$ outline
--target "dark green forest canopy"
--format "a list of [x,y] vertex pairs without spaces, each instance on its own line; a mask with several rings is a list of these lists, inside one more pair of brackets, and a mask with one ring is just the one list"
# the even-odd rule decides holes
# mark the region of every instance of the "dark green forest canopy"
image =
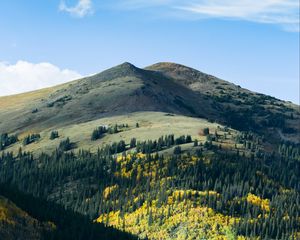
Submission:
[[[188,137],[178,138],[177,143],[171,135],[161,140],[141,142],[137,142],[137,151],[144,154],[145,158],[140,158],[137,153],[132,153],[125,165],[121,165],[116,156],[127,158],[125,151],[119,155],[115,155],[118,149],[119,143],[115,143],[102,149],[98,149],[96,154],[82,149],[76,154],[72,152],[66,152],[61,147],[51,154],[41,154],[36,160],[31,153],[21,152],[15,156],[10,153],[3,153],[0,159],[0,182],[6,186],[15,186],[22,192],[32,195],[63,206],[67,209],[86,216],[91,220],[96,219],[99,215],[118,210],[123,214],[131,212],[140,207],[143,203],[158,199],[158,204],[167,204],[167,196],[176,190],[183,190],[216,191],[219,196],[209,195],[201,200],[201,205],[209,207],[222,214],[242,218],[235,225],[236,233],[243,236],[282,239],[287,239],[300,230],[299,220],[300,204],[300,174],[299,146],[287,143],[281,145],[277,153],[269,154],[261,152],[252,154],[248,156],[237,152],[231,152],[220,149],[208,143],[201,146],[194,146],[194,150],[166,156],[155,152],[163,148],[168,148],[176,144],[181,144],[192,140]],[[268,212],[244,200],[236,201],[236,199],[243,199],[250,193],[270,201],[270,211]],[[119,185],[118,190],[110,194],[108,198],[104,198],[103,192],[108,186]],[[193,155],[198,159],[194,164],[190,164],[189,160]],[[184,194],[178,201],[183,201],[192,197]],[[154,166],[156,170],[155,179],[151,178]],[[122,170],[131,174],[122,176]],[[137,178],[140,170],[142,174]],[[251,222],[251,218],[258,221]],[[163,181],[165,186],[160,186]],[[139,201],[133,201],[136,197]],[[205,163],[209,159],[209,164]]]
[[[0,195],[4,196],[12,201],[33,217],[41,222],[49,222],[54,223],[55,227],[42,232],[42,239],[49,240],[63,240],[68,239],[72,240],[89,239],[116,239],[133,240],[137,238],[127,233],[124,233],[110,227],[106,227],[102,224],[91,222],[89,218],[71,210],[66,210],[62,205],[47,201],[45,199],[34,197],[30,194],[21,193],[16,186],[12,186],[8,184],[0,184]],[[13,236],[19,236],[16,231]]]

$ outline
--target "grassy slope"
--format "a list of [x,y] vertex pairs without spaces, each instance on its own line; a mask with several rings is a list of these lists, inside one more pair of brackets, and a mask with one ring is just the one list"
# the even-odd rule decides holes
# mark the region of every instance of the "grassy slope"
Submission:
[[[115,142],[119,142],[122,138],[128,145],[130,141],[134,137],[138,140],[158,139],[161,135],[173,134],[177,137],[188,134],[192,136],[193,139],[205,140],[204,136],[199,136],[199,131],[208,126],[213,134],[215,130],[219,125],[215,123],[211,123],[204,119],[195,118],[169,114],[158,112],[141,112],[124,115],[104,118],[84,123],[71,125],[57,128],[45,129],[40,132],[41,138],[38,142],[23,146],[21,141],[7,148],[6,151],[12,151],[16,153],[21,146],[24,151],[31,151],[37,154],[42,151],[51,152],[59,145],[60,141],[68,137],[72,140],[71,141],[76,143],[78,148],[96,151],[98,147]],[[93,130],[99,126],[103,125],[128,124],[129,128],[117,134],[108,134],[100,140],[95,141],[91,141],[91,135]],[[58,139],[50,140],[49,137],[52,130],[57,130],[60,136]],[[20,139],[30,132],[27,131],[20,135]],[[139,128],[136,128],[136,123],[139,123]]]
[[[295,132],[291,134],[282,133],[282,130],[271,127],[262,129],[262,132],[270,138],[277,139],[282,139],[286,141],[291,141],[300,143],[300,107],[292,102],[280,100],[270,96],[254,92],[229,82],[182,65],[166,62],[165,62],[152,65],[146,68],[148,70],[162,73],[165,76],[199,94],[203,94],[208,98],[213,100],[212,108],[215,108],[222,113],[217,120],[222,122],[222,117],[225,117],[225,121],[229,125],[231,125],[231,121],[227,119],[228,115],[228,109],[234,111],[243,115],[251,112],[248,118],[252,117],[254,121],[259,124],[264,121],[269,117],[274,120],[276,118],[280,116],[285,119],[286,127],[295,129]],[[289,118],[293,113],[293,119]]]
[[[169,112],[181,115],[199,117],[210,119],[230,125],[231,120],[227,118],[228,107],[242,114],[246,111],[253,111],[254,103],[259,103],[259,109],[264,109],[263,115],[252,115],[255,121],[262,121],[272,113],[282,114],[286,119],[287,127],[293,127],[297,131],[293,134],[281,134],[278,129],[265,129],[275,138],[282,137],[289,140],[300,141],[299,137],[300,127],[299,121],[300,117],[299,106],[262,95],[257,94],[225,81],[181,65],[170,63],[162,63],[151,66],[145,69],[139,69],[128,63],[120,65],[90,77],[85,78],[51,88],[44,89],[28,93],[5,97],[0,97],[0,132],[24,134],[24,132],[41,132],[51,128],[61,128],[108,117],[124,115],[131,113],[143,111]],[[292,111],[295,119],[288,119]],[[37,113],[31,112],[37,108]]]

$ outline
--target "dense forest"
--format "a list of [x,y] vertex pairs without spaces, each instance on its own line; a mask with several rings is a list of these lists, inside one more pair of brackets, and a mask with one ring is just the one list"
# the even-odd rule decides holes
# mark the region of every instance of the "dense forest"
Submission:
[[[276,152],[262,151],[260,145],[264,140],[252,133],[246,132],[234,137],[235,144],[229,149],[224,149],[220,142],[221,136],[206,129],[202,131],[207,137],[206,143],[200,143],[189,136],[180,136],[176,138],[172,135],[163,136],[155,141],[139,141],[134,138],[128,143],[122,140],[102,148],[95,153],[85,150],[71,151],[76,147],[69,138],[61,142],[52,154],[42,153],[37,159],[31,153],[20,150],[18,154],[4,153],[0,156],[0,181],[2,185],[0,193],[9,197],[18,204],[40,218],[50,219],[59,226],[64,226],[70,221],[70,229],[47,236],[52,240],[70,234],[71,239],[88,234],[87,239],[95,239],[93,234],[98,234],[96,224],[91,224],[94,220],[107,226],[112,226],[126,232],[133,233],[143,239],[294,239],[300,238],[300,149],[298,144],[282,143]],[[105,232],[110,239],[121,234],[115,239],[132,239],[128,235],[111,231]],[[97,128],[92,134],[91,139],[95,140],[109,132],[104,128]],[[12,193],[12,187],[23,193]],[[169,150],[169,154],[160,153]],[[184,146],[191,146],[187,151]],[[65,215],[64,219],[56,218]]]
[[[129,239],[137,239],[136,237],[109,227],[106,227],[102,224],[98,224],[91,222],[89,218],[85,216],[70,210],[67,210],[62,206],[52,202],[49,202],[41,198],[34,197],[29,194],[25,194],[17,190],[17,187],[10,186],[6,184],[0,184],[0,194],[11,200],[33,217],[41,222],[45,222],[52,227],[44,228],[41,237],[46,240],[72,239]],[[21,235],[16,232],[14,232],[14,236]],[[0,220],[0,227],[2,226]]]

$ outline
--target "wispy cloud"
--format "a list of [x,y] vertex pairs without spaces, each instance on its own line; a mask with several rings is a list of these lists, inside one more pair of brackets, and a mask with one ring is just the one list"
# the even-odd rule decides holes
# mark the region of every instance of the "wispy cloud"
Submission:
[[208,18],[216,18],[229,19],[242,20],[268,24],[273,24],[281,26],[285,30],[299,32],[299,0],[192,0],[188,1],[170,0],[155,0],[151,1],[145,0],[125,0],[121,2],[126,9],[157,7],[164,7],[166,10],[176,12],[176,16],[180,16],[180,11],[186,17],[189,13],[191,17]]
[[70,7],[67,6],[64,0],[63,0],[60,2],[59,9],[60,11],[64,11],[71,14],[71,15],[82,18],[82,17],[86,17],[85,16],[93,13],[92,1],[90,0],[79,0],[76,6]]
[[62,69],[52,64],[44,62],[45,63],[38,63],[36,64],[24,61],[19,61],[15,64],[11,64],[4,62],[0,62],[0,96],[9,95],[29,91],[51,86],[62,83],[72,80],[77,79],[82,77],[78,72],[67,69]]
[[238,0],[227,0],[223,1],[219,0],[206,0],[204,1],[198,1],[194,3],[175,7],[183,10],[188,11],[192,13],[201,15],[205,17],[224,18],[234,19],[238,19],[262,23],[275,24],[281,25],[285,30],[290,30],[299,31],[299,0]]

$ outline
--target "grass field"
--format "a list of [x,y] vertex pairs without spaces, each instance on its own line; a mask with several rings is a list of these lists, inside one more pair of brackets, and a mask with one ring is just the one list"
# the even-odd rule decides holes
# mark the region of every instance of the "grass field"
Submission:
[[[206,137],[198,135],[202,129],[208,127],[213,134],[220,124],[218,124],[209,122],[204,119],[195,118],[159,112],[140,112],[126,115],[104,118],[80,124],[76,124],[54,129],[46,129],[40,132],[35,132],[34,129],[21,133],[19,136],[20,141],[4,150],[9,151],[17,152],[21,146],[23,150],[34,152],[34,154],[40,154],[42,151],[47,152],[53,151],[59,145],[60,141],[69,137],[72,142],[76,143],[78,149],[89,149],[92,151],[96,151],[98,147],[125,139],[127,145],[133,137],[139,140],[154,140],[164,135],[173,134],[177,137],[184,135],[191,135],[193,139],[197,139],[201,141],[205,141]],[[91,141],[91,135],[94,129],[100,126],[113,126],[116,125],[128,124],[128,128],[124,128],[121,132],[114,134],[106,134],[103,138],[96,141]],[[22,139],[30,133],[41,133],[41,140],[23,147],[22,143]],[[52,140],[49,139],[51,131],[55,130],[59,132],[59,138]],[[138,122],[139,128],[135,127]]]

